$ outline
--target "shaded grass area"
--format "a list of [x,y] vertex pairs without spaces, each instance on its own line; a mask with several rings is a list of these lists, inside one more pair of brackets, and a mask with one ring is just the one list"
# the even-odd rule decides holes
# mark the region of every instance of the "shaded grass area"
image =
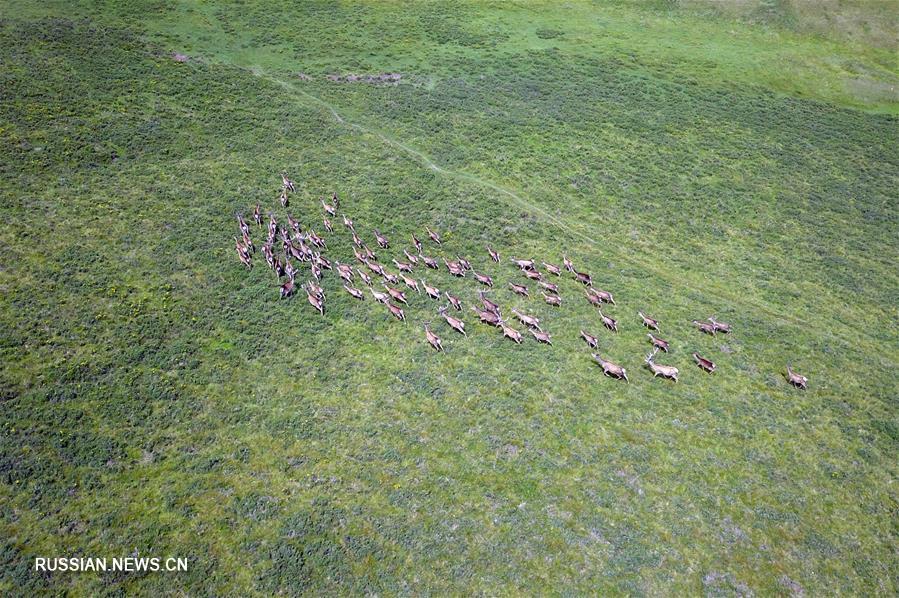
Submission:
[[[897,442],[894,363],[895,323],[895,120],[762,94],[674,84],[644,62],[594,61],[539,50],[510,60],[488,55],[492,32],[466,41],[470,54],[445,68],[457,75],[423,87],[342,87],[316,82],[301,87],[355,121],[420,149],[444,167],[501,183],[564,223],[565,228],[465,177],[445,175],[366,130],[349,127],[306,96],[232,65],[172,62],[164,48],[97,21],[4,21],[0,75],[2,199],[10,225],[1,231],[2,419],[2,591],[138,592],[151,594],[178,588],[194,593],[345,593],[547,592],[787,592],[796,583],[808,592],[887,593],[895,589],[894,477]],[[247,274],[232,257],[233,214],[260,201],[274,209],[279,170],[291,172],[302,186],[289,211],[317,226],[317,196],[337,190],[362,231],[378,227],[397,241],[428,224],[444,231],[445,253],[460,252],[499,281],[518,280],[510,264],[490,265],[481,246],[489,241],[506,257],[531,254],[558,262],[563,250],[615,292],[623,331],[605,335],[573,280],[560,281],[566,304],[558,311],[496,289],[500,301],[539,314],[557,346],[513,345],[468,318],[470,338],[459,338],[437,321],[434,303],[414,296],[405,327],[370,302],[355,303],[327,278],[328,312],[320,319],[300,300],[277,302],[275,280],[260,264]],[[190,571],[176,575],[41,576],[29,571],[33,555],[124,555],[134,552],[191,557]],[[674,387],[638,370],[647,345],[634,313],[641,308],[660,318],[683,382]],[[631,368],[630,386],[601,378],[576,332],[582,326],[601,336],[601,352]],[[737,334],[701,338],[687,322],[711,312],[736,324]],[[435,41],[466,39],[444,15],[421,15]],[[791,392],[780,375],[786,358],[813,378],[809,393]],[[473,302],[474,283],[428,273],[425,278]],[[694,349],[713,356],[722,370],[712,378],[694,370],[688,354]],[[425,343],[420,324],[433,319],[449,351],[436,356]],[[331,257],[350,260],[349,237],[341,230],[329,236]],[[343,5],[324,25],[356,24],[355,12]],[[643,263],[678,273],[676,277],[648,275]],[[704,199],[717,194],[712,218]]]

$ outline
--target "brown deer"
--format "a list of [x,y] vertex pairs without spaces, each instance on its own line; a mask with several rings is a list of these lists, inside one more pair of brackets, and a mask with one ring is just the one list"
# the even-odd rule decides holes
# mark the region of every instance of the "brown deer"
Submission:
[[426,225],[426,231],[430,239],[435,243],[439,245],[441,245],[441,240],[438,234],[433,231],[428,227]]
[[605,327],[610,330],[617,333],[618,331],[617,321],[614,319],[602,313],[601,309],[599,309],[599,314],[602,322]]
[[462,305],[460,299],[452,295],[448,291],[444,291],[445,296],[454,309],[458,311],[462,311]]
[[643,325],[652,330],[660,331],[658,321],[651,317],[645,315],[642,311],[638,311],[638,314],[642,321]]
[[732,328],[730,324],[723,322],[716,321],[713,317],[709,317],[708,320],[712,325],[717,332],[722,332],[726,334],[731,332]]
[[285,208],[289,206],[289,200],[288,195],[286,189],[285,189],[280,192],[279,198],[280,204],[280,205]]
[[647,335],[650,340],[652,345],[658,348],[667,353],[669,352],[669,343],[666,341],[655,336],[648,332]]
[[281,261],[278,257],[275,257],[273,261],[274,262],[273,269],[275,273],[278,278],[282,277],[284,274],[284,270],[283,265]]
[[512,262],[516,264],[521,270],[529,270],[534,269],[535,265],[535,261],[532,259],[522,259],[512,258]]
[[424,328],[426,333],[426,337],[429,343],[433,348],[439,352],[443,351],[442,342],[440,338],[434,333],[430,329],[430,322],[424,323]]
[[479,296],[483,304],[487,310],[499,316],[500,314],[500,309],[498,305],[486,297],[484,291],[479,291]]
[[250,255],[248,251],[241,243],[235,235],[236,251],[241,262],[248,269],[252,269],[252,264]]
[[353,221],[350,219],[344,214],[342,214],[343,222],[344,226],[348,229],[354,232],[355,232],[354,225]]
[[352,283],[353,274],[352,269],[349,265],[342,264],[338,261],[335,261],[337,268],[338,273],[341,278],[348,283]]
[[367,286],[371,287],[373,283],[372,278],[366,273],[357,267],[356,272]]
[[335,206],[327,204],[323,198],[319,200],[325,212],[330,216],[335,217],[337,212]]
[[388,239],[381,234],[376,228],[374,231],[378,245],[383,249],[388,249],[389,245]]
[[364,252],[368,260],[377,260],[377,256],[371,250],[367,245],[363,244],[361,248]]
[[253,217],[254,221],[258,226],[262,226],[262,220],[260,208],[260,204],[257,203],[254,210]]
[[561,270],[558,266],[548,263],[544,261],[542,263],[544,267],[548,272],[557,276],[561,276]]
[[789,384],[801,389],[807,390],[808,378],[793,371],[790,365],[787,365],[787,374],[786,378]]
[[516,317],[520,321],[527,326],[540,330],[539,322],[538,318],[520,313],[517,309],[513,308],[511,311]]
[[486,248],[491,258],[495,263],[499,263],[500,259],[499,254],[488,245]]
[[349,286],[346,284],[344,284],[343,287],[351,296],[359,300],[364,300],[364,294],[358,289],[354,287]]
[[384,273],[384,270],[382,266],[376,262],[365,260],[365,264],[371,272],[375,274],[383,277]]
[[269,240],[272,241],[275,239],[277,233],[278,225],[277,221],[272,213],[270,214],[270,218],[268,226],[268,232]]
[[404,274],[400,273],[400,277],[403,281],[406,286],[415,290],[420,296],[421,292],[417,282],[413,279],[404,275]]
[[329,232],[333,232],[333,227],[331,222],[327,217],[323,217],[323,225],[325,229]]
[[375,300],[381,303],[388,303],[390,298],[389,294],[379,292],[370,287],[370,291]]
[[439,265],[436,259],[426,256],[420,253],[419,256],[428,268],[439,270]]
[[661,376],[678,382],[679,371],[677,367],[656,364],[653,360],[658,351],[657,347],[652,353],[648,354],[645,360],[646,366],[653,372],[654,377]]
[[562,306],[562,298],[557,295],[548,295],[541,292],[542,296],[543,296],[546,303],[550,305],[557,306]]
[[321,280],[322,272],[320,266],[315,262],[311,262],[311,272],[313,276],[316,280]]
[[451,262],[446,260],[448,259],[442,258],[445,264],[451,275],[459,277],[465,277],[465,271],[463,267],[457,262]]
[[472,311],[474,311],[478,316],[481,322],[491,325],[495,326],[499,326],[500,317],[496,314],[490,311],[485,311],[477,309],[475,306],[471,306]]
[[600,355],[593,353],[592,356],[597,363],[601,366],[605,375],[619,379],[623,379],[629,383],[626,372],[626,369],[610,361],[603,359]]
[[457,256],[457,261],[464,271],[471,271],[472,267],[469,261],[459,256]]
[[499,319],[498,323],[502,330],[504,337],[509,338],[518,344],[522,344],[522,336],[520,332],[509,326],[501,319]]
[[713,335],[713,337],[716,333],[715,327],[712,324],[695,320],[693,320],[693,324],[697,326],[700,331],[706,334]]
[[473,275],[478,282],[485,285],[489,287],[493,287],[493,281],[491,277],[487,275],[481,274],[477,272],[473,272]]
[[596,337],[589,334],[582,330],[580,330],[580,335],[588,345],[590,347],[594,349],[598,347],[598,340]]
[[240,213],[237,213],[236,216],[239,224],[239,228],[241,232],[244,236],[249,236],[249,228],[243,217]]
[[281,173],[282,183],[282,189],[292,191],[290,192],[295,192],[295,186],[293,181],[289,179],[286,173]]
[[403,252],[406,257],[409,261],[409,263],[413,265],[417,265],[418,261],[418,257],[415,255],[411,254],[405,249],[404,248]]
[[284,270],[287,277],[293,279],[297,271],[296,270],[293,265],[287,257],[285,260]]
[[569,272],[574,272],[574,270],[573,263],[569,259],[566,254],[566,256],[563,256],[563,265],[565,269]]
[[441,295],[441,291],[436,287],[430,286],[422,279],[420,281],[424,288],[427,295],[433,299],[439,300]]
[[310,292],[323,301],[325,300],[325,294],[323,288],[315,283],[314,281],[308,281],[305,285],[309,292]]
[[529,329],[533,337],[539,342],[547,344],[552,345],[550,334],[542,330],[538,331],[539,330]]
[[382,285],[391,297],[395,300],[404,304],[408,303],[406,299],[405,293],[399,290],[386,285],[382,283]]
[[287,215],[288,225],[289,228],[295,231],[295,233],[300,233],[302,232],[301,228],[300,223],[296,220],[288,213]]
[[554,294],[559,295],[559,287],[555,284],[540,280],[537,284],[542,288]]
[[542,280],[543,276],[539,271],[533,270],[522,270],[524,276],[529,279],[538,281]]
[[399,284],[399,277],[391,273],[385,269],[383,276],[386,281],[392,284]]
[[464,322],[461,320],[452,316],[450,316],[446,313],[448,305],[445,307],[441,308],[437,311],[453,329],[467,337],[464,328]]
[[576,271],[574,271],[575,277],[576,280],[587,286],[592,286],[593,284],[592,278],[590,274]]
[[404,262],[400,262],[394,258],[391,259],[400,272],[405,272],[412,273],[412,265]]
[[339,209],[340,201],[336,192],[334,192],[333,191],[331,200],[332,199],[335,209]]
[[615,305],[615,301],[611,292],[598,289],[591,288],[587,289],[588,299],[595,305],[603,302]]
[[412,232],[411,237],[413,243],[416,248],[417,251],[420,255],[422,252],[422,247],[423,247],[421,242]]
[[511,282],[509,284],[514,293],[527,297],[529,297],[529,295],[527,287],[523,285],[519,285]]
[[307,299],[310,304],[322,315],[324,314],[324,305],[322,300],[318,296],[314,294],[304,285],[303,287],[307,294]]
[[710,360],[705,358],[694,352],[692,355],[698,366],[709,373],[713,373],[716,369],[716,364]]
[[399,320],[406,322],[404,311],[400,308],[386,301],[386,305],[390,313]]
[[353,252],[355,257],[359,262],[363,263],[367,260],[367,256],[363,253],[358,251],[356,247],[354,245],[353,250]]

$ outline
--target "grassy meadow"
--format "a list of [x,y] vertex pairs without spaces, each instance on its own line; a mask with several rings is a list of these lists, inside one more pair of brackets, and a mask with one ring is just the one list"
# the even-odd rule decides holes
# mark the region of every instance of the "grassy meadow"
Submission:
[[[899,108],[895,5],[881,1],[822,2],[818,11],[797,0],[598,2],[290,2],[157,0],[112,2],[0,0],[0,513],[0,595],[77,595],[894,595],[899,589],[899,400],[899,242]],[[495,301],[538,316],[555,344],[513,343],[470,313],[479,285],[418,266],[415,276],[461,297],[468,336],[455,334],[436,313],[442,303],[411,293],[404,325],[369,297],[356,302],[327,271],[324,318],[299,294],[279,302],[277,280],[258,251],[249,272],[235,258],[236,212],[246,215],[258,250],[266,234],[249,219],[257,201],[284,223],[288,213],[327,238],[326,258],[352,263],[351,237],[335,217],[333,234],[322,231],[320,198],[334,192],[371,248],[376,227],[393,242],[377,256],[386,265],[429,226],[442,234],[442,247],[424,242],[430,256],[462,256],[496,280]],[[524,282],[509,257],[561,263],[563,254],[615,295],[620,334],[606,331],[570,274],[558,279],[562,307],[514,295],[506,283]],[[187,556],[190,569],[179,573],[43,573],[32,570],[35,556]],[[650,346],[636,311],[657,317],[672,351],[657,360],[681,368],[679,384],[653,378],[642,362]],[[629,384],[603,376],[578,330],[599,336],[599,353],[627,367]],[[327,75],[402,73],[397,85],[331,81]],[[702,336],[690,322],[713,315],[735,326],[732,335]],[[298,183],[286,210],[277,203],[282,170]],[[807,392],[791,388],[783,377],[787,362],[810,379]],[[692,363],[694,350],[716,361],[719,371],[708,376]],[[436,354],[424,338],[425,321],[442,337],[446,353]],[[486,243],[504,258],[492,264]]]

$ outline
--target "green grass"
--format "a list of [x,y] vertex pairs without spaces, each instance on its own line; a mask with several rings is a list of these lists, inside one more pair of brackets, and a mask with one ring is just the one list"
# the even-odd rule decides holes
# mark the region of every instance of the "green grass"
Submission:
[[[733,15],[690,3],[463,4],[182,2],[4,3],[0,3],[0,192],[5,224],[0,235],[0,593],[282,594],[748,594],[891,594],[897,591],[897,401],[897,115],[895,49],[851,28],[830,34],[790,2]],[[345,296],[333,274],[326,278],[327,312],[322,319],[300,297],[278,302],[276,281],[259,259],[248,273],[233,256],[234,214],[261,202],[285,219],[276,197],[282,169],[300,183],[289,212],[318,227],[318,196],[336,190],[362,234],[378,227],[397,243],[384,257],[399,256],[404,241],[428,225],[443,232],[444,247],[429,253],[466,256],[500,283],[495,297],[541,316],[556,345],[512,344],[465,313],[469,337],[456,336],[436,315],[436,302],[413,296],[404,326],[373,303]],[[519,279],[510,263],[489,263],[486,242],[503,254],[560,262],[564,252],[616,295],[621,334],[605,333],[572,279],[559,280],[565,304],[559,310],[512,295],[505,282]],[[43,575],[31,571],[34,556],[125,556],[133,553],[190,558],[187,573]],[[654,381],[641,362],[649,347],[635,312],[642,308],[660,319],[682,382]],[[600,337],[602,353],[628,366],[630,385],[603,378],[576,333],[582,326]],[[331,83],[326,73],[404,73],[398,86]],[[704,338],[688,322],[714,313],[735,325],[734,335]],[[472,303],[474,281],[452,279],[444,272],[422,275]],[[350,260],[349,238],[342,228],[328,235],[330,258]],[[786,361],[811,378],[807,393],[788,388],[782,376]],[[424,322],[432,320],[448,351],[436,355],[424,340]],[[696,349],[720,364],[714,377],[698,372],[689,357]],[[890,10],[874,3],[865,19],[888,31]]]

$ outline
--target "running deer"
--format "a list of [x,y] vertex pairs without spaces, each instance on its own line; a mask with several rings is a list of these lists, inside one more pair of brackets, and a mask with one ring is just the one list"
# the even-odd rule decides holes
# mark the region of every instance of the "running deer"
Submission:
[[248,236],[249,234],[249,228],[242,215],[238,213],[236,216],[239,224],[239,228],[242,234]]
[[712,374],[716,369],[716,364],[710,360],[705,358],[694,352],[692,355],[698,366],[702,369]]
[[529,295],[527,287],[523,285],[520,285],[510,282],[509,285],[513,291],[517,294],[527,297],[529,297]]
[[279,196],[280,205],[285,208],[288,207],[289,203],[289,198],[286,189],[282,189]]
[[403,281],[406,286],[416,291],[420,296],[421,292],[417,282],[413,279],[404,275],[404,274],[400,273],[400,277]]
[[413,265],[417,265],[418,261],[418,257],[415,255],[411,254],[405,249],[404,248],[403,252],[406,257],[409,261],[409,263]]
[[427,340],[432,347],[439,352],[443,351],[442,342],[440,338],[434,333],[430,329],[430,322],[424,323],[424,328],[426,335]]
[[657,319],[655,319],[645,315],[642,311],[638,311],[638,314],[642,321],[643,325],[652,330],[660,331]]
[[618,332],[617,321],[614,319],[602,313],[600,308],[599,313],[602,322],[605,327],[610,330],[617,333]]
[[359,300],[364,300],[364,294],[358,289],[354,287],[349,286],[346,284],[344,284],[343,287],[351,296]]
[[322,198],[320,202],[325,212],[330,216],[335,217],[337,212],[335,207],[325,202],[326,201]]
[[540,330],[539,322],[538,318],[520,313],[517,309],[513,308],[511,311],[516,317],[517,319],[527,326]]
[[574,272],[574,268],[572,263],[567,256],[563,256],[563,264],[565,269],[569,272]]
[[493,281],[491,277],[487,275],[481,274],[477,272],[473,272],[474,278],[480,283],[485,285],[489,287],[493,287]]
[[727,323],[716,321],[713,317],[709,317],[708,320],[714,328],[716,332],[730,333],[732,329],[731,325]]
[[406,322],[404,311],[403,309],[388,302],[385,302],[386,305],[390,313],[399,320]]
[[257,226],[262,226],[262,220],[260,208],[260,204],[257,203],[254,210],[253,218]]
[[557,306],[562,306],[562,298],[557,295],[549,295],[541,292],[542,296],[543,296],[546,303],[550,305]]
[[389,245],[388,239],[381,234],[376,228],[374,231],[378,245],[383,249],[388,249]]
[[599,305],[602,303],[609,303],[615,306],[615,302],[613,296],[610,292],[598,289],[589,288],[586,290],[588,301],[594,305]]
[[405,272],[412,273],[412,267],[410,263],[400,262],[394,258],[392,260],[395,265],[399,270],[401,272]]
[[391,273],[385,269],[383,276],[386,281],[392,284],[399,284],[399,277]]
[[650,340],[652,345],[660,349],[665,352],[669,352],[669,343],[661,338],[656,337],[650,333],[647,333],[647,336]]
[[309,288],[304,285],[303,287],[307,294],[307,300],[322,316],[324,312],[324,305],[322,300],[317,295],[312,293]]
[[343,222],[344,226],[348,229],[354,232],[355,232],[354,225],[353,221],[344,214],[342,214]]
[[430,239],[434,242],[439,245],[441,245],[441,240],[438,234],[433,231],[428,227],[426,225],[426,231]]
[[321,280],[322,273],[320,266],[315,262],[311,262],[311,272],[313,276],[316,280]]
[[807,389],[808,378],[793,371],[790,365],[787,365],[787,376],[786,376],[788,383],[798,388],[805,390]]
[[372,278],[366,273],[357,267],[355,271],[360,277],[367,286],[371,287],[373,283]]
[[308,281],[306,285],[307,288],[310,292],[323,301],[325,300],[325,296],[323,288],[315,283],[314,281]]
[[532,270],[535,266],[535,261],[532,259],[522,259],[512,258],[512,262],[516,264],[520,269],[525,270]]
[[288,177],[286,173],[281,173],[282,183],[282,189],[287,190],[294,192],[295,188],[294,182],[290,179]]
[[540,280],[537,284],[542,288],[554,294],[559,295],[559,289],[557,285],[544,281]]
[[395,300],[404,304],[407,304],[405,293],[399,290],[386,285],[382,283],[382,285],[391,297]]
[[370,291],[372,295],[377,302],[384,303],[386,304],[389,300],[390,296],[386,293],[382,293],[371,288],[370,287]]
[[522,270],[524,276],[529,279],[538,281],[542,280],[543,276],[539,271],[533,270]]
[[333,227],[331,222],[327,217],[323,217],[323,225],[325,229],[329,232],[333,232]]
[[448,259],[442,258],[445,264],[451,275],[459,277],[465,277],[465,271],[463,267],[457,262],[451,262],[446,260]]
[[296,270],[293,265],[287,257],[285,261],[284,271],[288,278],[293,279],[296,273]]
[[548,272],[557,276],[561,276],[561,269],[557,266],[543,261],[542,263],[545,268]]
[[269,242],[274,241],[275,237],[276,237],[277,231],[278,226],[277,221],[274,216],[274,214],[270,214],[270,218],[268,226],[268,232]]
[[239,259],[243,265],[247,267],[247,269],[251,269],[252,265],[251,258],[247,249],[241,244],[241,243],[235,235],[234,240],[235,238],[236,249]]
[[355,257],[359,262],[363,263],[367,260],[367,256],[363,253],[359,252],[355,246],[353,248],[353,252]]
[[428,268],[439,270],[439,265],[436,259],[426,256],[420,253],[419,256]]
[[589,334],[582,330],[580,330],[580,335],[588,345],[590,347],[594,349],[598,347],[598,340],[596,337]]
[[479,310],[475,306],[471,306],[472,311],[476,313],[479,318],[481,322],[491,325],[495,326],[499,326],[500,319],[498,315],[490,311]]
[[552,345],[550,334],[542,330],[538,331],[539,330],[529,329],[533,337],[539,342],[547,344]]
[[453,329],[467,337],[464,328],[464,322],[459,319],[449,315],[446,313],[448,305],[444,307],[439,309],[438,312]]
[[436,287],[429,286],[422,278],[420,281],[424,288],[427,295],[433,299],[439,300],[441,295],[441,291]]
[[462,258],[459,256],[457,256],[457,261],[464,271],[471,271],[472,267],[470,263],[467,259]]
[[700,331],[706,334],[715,335],[716,333],[715,327],[712,324],[695,320],[693,320],[693,324],[697,326]]
[[590,274],[576,271],[574,271],[575,277],[576,280],[587,286],[592,286],[593,283]]
[[341,278],[348,283],[352,283],[353,274],[352,269],[349,265],[342,264],[338,261],[334,261],[337,267],[338,273]]
[[499,319],[498,322],[503,332],[503,336],[509,338],[518,344],[522,344],[522,336],[520,332],[509,326],[501,319]]
[[421,254],[422,250],[422,244],[420,240],[412,233],[411,238],[416,249],[419,254]]
[[331,262],[320,253],[315,253],[314,260],[321,268],[330,270],[332,269]]
[[488,245],[486,248],[491,258],[495,263],[499,263],[500,259],[499,254]]
[[383,277],[384,273],[384,269],[381,265],[377,263],[372,261],[366,260],[365,264],[371,272],[375,274]]
[[460,299],[452,295],[448,291],[444,291],[445,296],[454,309],[458,311],[462,311],[462,305]]
[[619,379],[623,379],[629,383],[626,372],[626,369],[610,361],[603,359],[600,355],[593,353],[592,356],[597,363],[601,366],[605,375]]
[[364,252],[366,256],[366,259],[371,260],[377,260],[377,255],[373,253],[369,247],[367,245],[363,244],[361,248]]
[[645,360],[646,366],[653,372],[654,377],[661,376],[678,382],[679,371],[677,367],[656,364],[653,360],[658,351],[657,347],[652,353],[648,354]]
[[479,296],[483,304],[487,310],[499,316],[500,314],[500,309],[498,305],[486,297],[484,291],[479,291]]

